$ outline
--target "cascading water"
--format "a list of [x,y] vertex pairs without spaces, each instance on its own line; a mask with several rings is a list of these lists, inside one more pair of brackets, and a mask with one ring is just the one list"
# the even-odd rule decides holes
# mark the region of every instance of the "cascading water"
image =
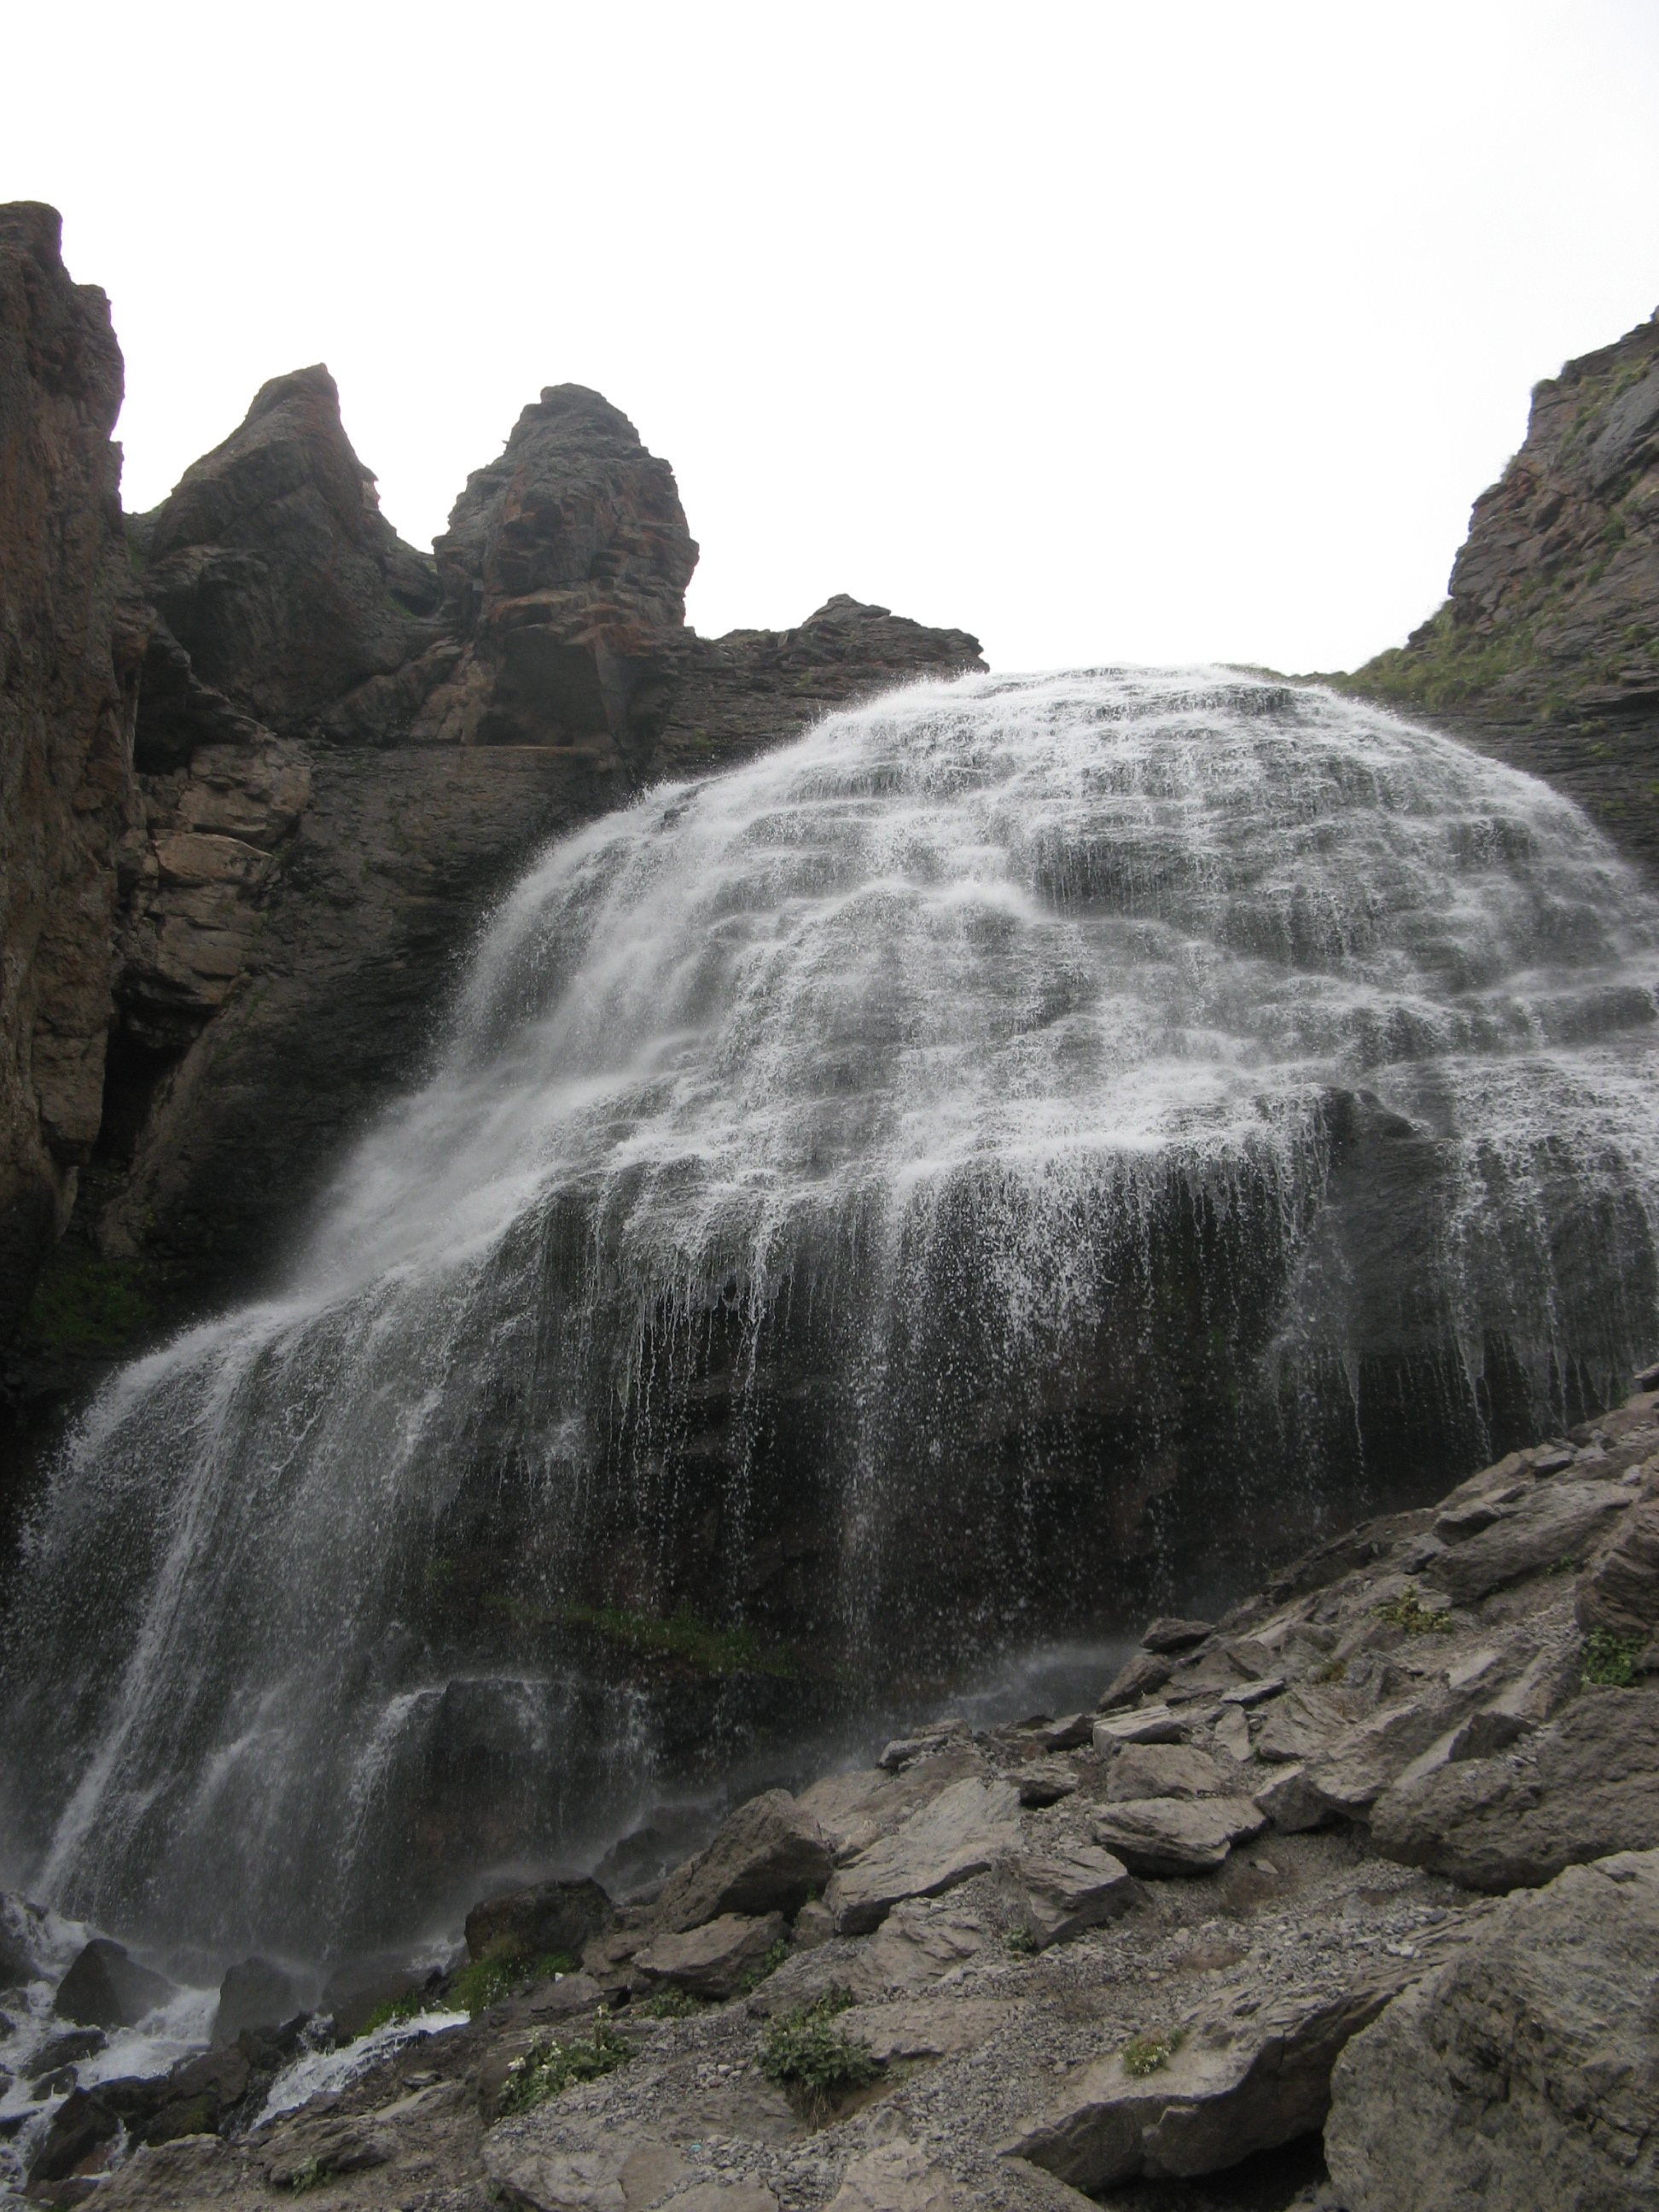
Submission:
[[963,681],[895,694],[722,778],[662,788],[544,854],[482,938],[438,1072],[356,1149],[281,1292],[193,1332],[114,1378],[84,1419],[35,1521],[9,1632],[3,1746],[6,1859],[62,1908],[149,1937],[319,1954],[411,1926],[497,1868],[590,1857],[655,1782],[733,1771],[748,1755],[1048,1637],[1118,1632],[1146,1604],[1212,1598],[1351,1512],[1431,1493],[1454,1473],[1605,1402],[1655,1340],[1659,1167],[1659,911],[1581,814],[1536,781],[1332,695],[1215,673]]

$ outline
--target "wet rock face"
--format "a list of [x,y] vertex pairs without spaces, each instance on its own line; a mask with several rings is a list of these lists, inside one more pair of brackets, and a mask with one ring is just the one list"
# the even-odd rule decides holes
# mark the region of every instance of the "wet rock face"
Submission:
[[424,711],[420,726],[427,735],[465,744],[575,744],[608,739],[635,757],[659,730],[674,690],[684,634],[684,592],[697,560],[670,465],[646,452],[631,422],[595,392],[569,384],[550,387],[521,416],[500,459],[471,475],[435,548],[448,622],[468,642],[461,662]]
[[1611,345],[1573,361],[1534,388],[1528,437],[1500,480],[1474,501],[1468,536],[1453,566],[1446,604],[1400,648],[1382,653],[1349,679],[1354,689],[1448,720],[1464,735],[1528,770],[1549,776],[1589,810],[1616,840],[1659,865],[1659,803],[1651,787],[1659,753],[1659,313]]
[[60,257],[60,222],[54,210],[27,203],[0,209],[0,573],[6,579],[0,625],[0,1337],[9,1334],[28,1297],[41,1255],[74,1200],[76,1170],[86,1163],[98,1133],[111,989],[111,939],[116,895],[114,853],[125,825],[130,795],[129,741],[138,650],[118,504],[120,452],[110,439],[123,396],[123,365],[102,291],[72,283]]

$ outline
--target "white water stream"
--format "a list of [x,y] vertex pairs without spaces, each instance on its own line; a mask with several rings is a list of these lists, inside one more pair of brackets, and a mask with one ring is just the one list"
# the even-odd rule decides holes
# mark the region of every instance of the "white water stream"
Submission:
[[356,1148],[287,1283],[119,1374],[83,1420],[35,1524],[5,1657],[0,1866],[66,1909],[152,1938],[316,1956],[428,1917],[488,1870],[592,1855],[666,1776],[736,1769],[759,1730],[873,1708],[890,1681],[943,1681],[990,1650],[1121,1633],[1143,1599],[1212,1595],[1333,1515],[1437,1486],[1487,1452],[1582,1417],[1654,1348],[1659,1176],[1659,909],[1583,815],[1536,781],[1329,693],[1206,672],[929,684],[878,702],[721,778],[659,789],[544,853],[484,931],[435,1073]]

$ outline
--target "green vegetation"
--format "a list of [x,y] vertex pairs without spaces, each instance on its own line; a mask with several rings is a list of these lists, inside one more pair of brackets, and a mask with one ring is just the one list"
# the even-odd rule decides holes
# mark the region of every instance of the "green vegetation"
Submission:
[[1133,2036],[1123,2047],[1121,2054],[1124,2072],[1134,2079],[1145,2078],[1164,2068],[1185,2041],[1185,2032],[1178,2028]]
[[780,1937],[769,1948],[764,1957],[748,1970],[743,1977],[740,1986],[742,1995],[749,1995],[781,1966],[789,1956],[790,1944],[787,1938]]
[[1408,1584],[1398,1598],[1374,1607],[1374,1616],[1413,1635],[1426,1633],[1447,1634],[1454,1632],[1455,1623],[1450,1611],[1433,1611],[1422,1606],[1414,1585]]
[[145,1293],[143,1272],[137,1262],[105,1260],[81,1243],[64,1242],[53,1249],[34,1292],[24,1323],[24,1335],[56,1351],[100,1352],[121,1348],[154,1318],[154,1308]]
[[809,2118],[821,2118],[839,2094],[869,2085],[881,2070],[868,2046],[834,2025],[835,2018],[854,2002],[849,1990],[834,1986],[810,2006],[794,2008],[770,2023],[763,2039],[760,2060],[761,2071],[769,2081],[793,2091]]
[[525,1625],[573,1626],[594,1632],[634,1656],[656,1656],[679,1661],[700,1674],[714,1677],[744,1674],[793,1680],[799,1673],[799,1663],[787,1648],[765,1645],[753,1630],[742,1624],[720,1628],[707,1622],[685,1601],[665,1619],[623,1609],[565,1601],[547,1607],[530,1605],[503,1593],[491,1593],[483,1603]]
[[708,2008],[706,2003],[683,1989],[669,1985],[630,2008],[648,2018],[667,2021],[681,2020],[696,2016]]
[[1031,1931],[1024,1926],[1015,1926],[1005,1931],[1003,1937],[1004,1948],[1011,1954],[1017,1957],[1036,1956],[1039,1947]]
[[550,1978],[554,1974],[575,1972],[578,1962],[564,1953],[537,1955],[526,1953],[510,1938],[503,1937],[489,1947],[480,1958],[470,1961],[451,1977],[447,1991],[450,2002],[474,2015],[532,1983]]
[[417,2016],[424,2008],[425,1999],[421,1993],[411,1991],[387,2000],[376,2008],[359,2033],[359,2039],[386,2026],[406,2021]]
[[327,2169],[320,2160],[314,2156],[307,2159],[294,2170],[289,2179],[288,2186],[293,2194],[302,2193],[320,2185],[329,2179]]
[[1634,1685],[1637,1662],[1648,1640],[1641,1635],[1620,1637],[1601,1629],[1589,1632],[1584,1643],[1582,1681],[1585,1688],[1627,1687]]
[[538,2036],[525,2052],[511,2063],[499,2107],[504,2115],[525,2112],[558,2094],[573,2083],[590,2081],[611,2073],[633,2060],[635,2047],[613,2028],[604,2008],[599,2008],[590,2036],[567,2039]]

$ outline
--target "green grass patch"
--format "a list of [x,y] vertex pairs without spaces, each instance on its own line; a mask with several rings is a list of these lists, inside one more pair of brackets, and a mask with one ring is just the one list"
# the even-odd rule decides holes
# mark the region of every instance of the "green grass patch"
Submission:
[[707,2003],[683,1989],[669,1986],[656,1992],[629,2009],[645,2017],[664,2021],[683,2020],[698,2015],[708,2008]]
[[836,2016],[854,2002],[849,1991],[834,1987],[811,2005],[793,2008],[770,2023],[763,2041],[759,2064],[766,2080],[795,2092],[810,2114],[822,2114],[836,2097],[872,2083],[881,2070],[867,2045],[834,2025]]
[[780,1937],[769,1949],[763,1958],[746,1971],[740,1983],[740,1992],[744,1995],[750,1994],[784,1964],[790,1954],[790,1943],[787,1937]]
[[404,2022],[416,2017],[424,2008],[426,2001],[422,1993],[411,1991],[386,2000],[375,2008],[359,2033],[358,2039],[389,2025]]
[[1642,1636],[1620,1637],[1605,1630],[1595,1630],[1586,1638],[1583,1656],[1583,1685],[1587,1688],[1632,1687],[1636,1678],[1636,1662],[1645,1647],[1647,1639]]
[[449,1979],[447,1994],[451,2003],[474,2016],[530,1984],[577,1970],[578,1962],[567,1954],[531,1954],[524,1952],[505,1937],[460,1968]]
[[143,1269],[135,1261],[106,1260],[80,1243],[59,1243],[49,1257],[26,1315],[23,1334],[32,1340],[58,1351],[94,1352],[119,1349],[153,1320],[155,1309],[145,1291]]
[[499,2107],[503,2116],[526,2112],[557,2095],[572,2084],[599,2079],[629,2063],[635,2055],[634,2045],[613,2028],[605,2010],[600,2008],[590,2036],[563,2039],[539,2035],[519,2058],[511,2063]]
[[1185,2041],[1185,2032],[1178,2028],[1136,2035],[1123,2046],[1121,2054],[1124,2071],[1133,2078],[1144,2079],[1164,2068]]
[[1030,1957],[1037,1955],[1039,1948],[1036,1938],[1029,1929],[1023,1926],[1015,1926],[1005,1931],[1002,1941],[1005,1949],[1014,1957]]
[[1426,1633],[1448,1634],[1454,1632],[1455,1623],[1450,1611],[1435,1611],[1423,1607],[1414,1585],[1408,1585],[1398,1598],[1373,1607],[1374,1616],[1412,1635]]

